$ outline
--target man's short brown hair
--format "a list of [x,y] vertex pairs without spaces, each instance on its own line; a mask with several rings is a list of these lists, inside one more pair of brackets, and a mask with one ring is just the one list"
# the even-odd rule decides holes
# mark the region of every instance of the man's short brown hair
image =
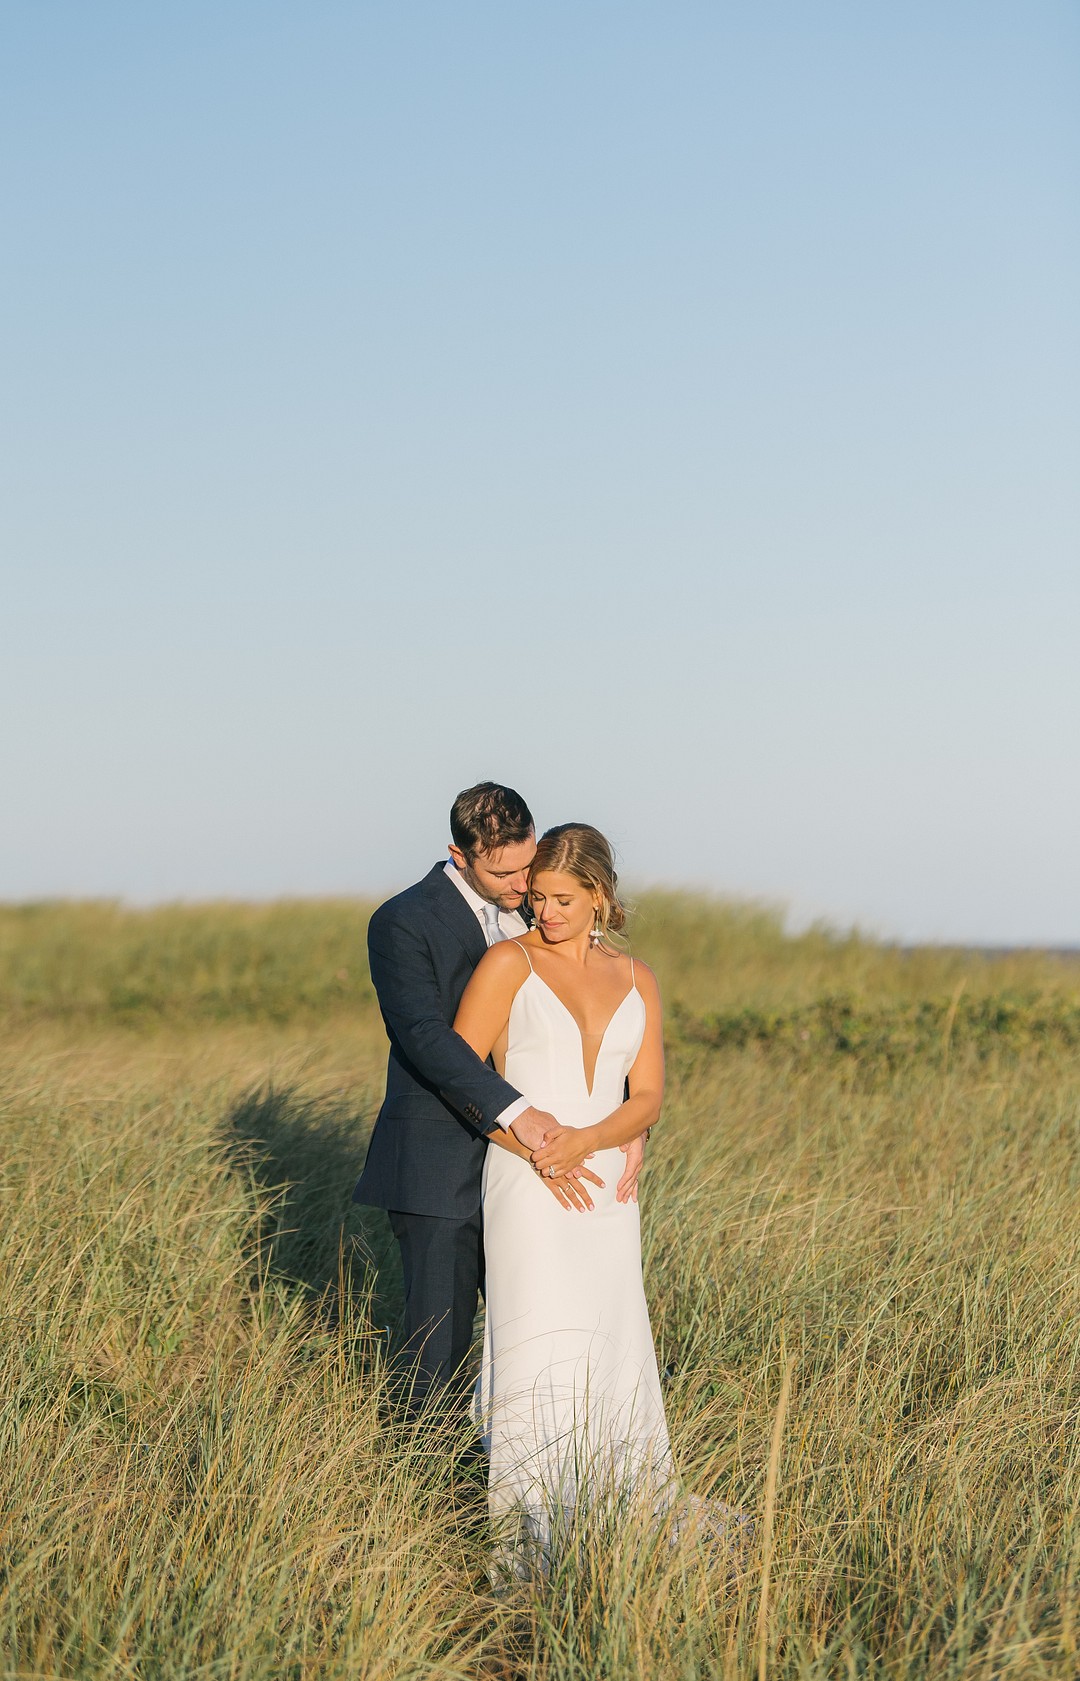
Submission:
[[453,842],[470,860],[480,853],[489,853],[505,846],[529,840],[535,829],[534,820],[522,797],[513,789],[491,782],[483,782],[459,793],[451,808],[450,826]]

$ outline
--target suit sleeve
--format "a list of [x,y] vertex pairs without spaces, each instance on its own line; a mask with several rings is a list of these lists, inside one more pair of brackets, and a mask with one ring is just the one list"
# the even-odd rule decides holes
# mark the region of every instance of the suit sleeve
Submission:
[[384,1019],[401,1048],[422,1077],[438,1089],[440,1095],[481,1133],[493,1132],[503,1112],[522,1095],[476,1054],[446,1021],[429,950],[423,937],[399,920],[390,921],[376,916],[369,927],[368,944],[370,973]]

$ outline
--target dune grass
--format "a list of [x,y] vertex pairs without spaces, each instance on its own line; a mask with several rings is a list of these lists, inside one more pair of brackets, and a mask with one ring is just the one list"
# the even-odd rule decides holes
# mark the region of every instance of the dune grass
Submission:
[[489,1590],[482,1486],[449,1433],[405,1427],[395,1412],[386,1356],[400,1301],[393,1246],[380,1216],[348,1203],[381,1087],[384,1040],[361,956],[365,907],[348,903],[160,909],[57,905],[1,909],[0,1221],[0,1673],[10,1677],[449,1678],[724,1677],[1072,1677],[1080,1672],[1076,1607],[1080,1599],[1080,1054],[1070,1029],[1080,1002],[1080,968],[1049,958],[899,950],[816,931],[791,941],[765,911],[643,894],[634,947],[658,969],[671,1007],[669,1104],[651,1145],[642,1201],[647,1285],[677,1456],[689,1486],[761,1516],[784,1374],[791,1389],[776,1450],[771,1586],[760,1632],[761,1549],[736,1584],[710,1549],[627,1523],[616,1536],[588,1533],[548,1584],[496,1599]]

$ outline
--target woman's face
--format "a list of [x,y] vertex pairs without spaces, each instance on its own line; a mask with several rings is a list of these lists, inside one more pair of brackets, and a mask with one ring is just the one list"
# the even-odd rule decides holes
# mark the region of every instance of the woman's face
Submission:
[[596,901],[593,891],[569,874],[550,870],[539,870],[533,876],[528,890],[534,916],[544,940],[555,943],[576,937],[594,928]]

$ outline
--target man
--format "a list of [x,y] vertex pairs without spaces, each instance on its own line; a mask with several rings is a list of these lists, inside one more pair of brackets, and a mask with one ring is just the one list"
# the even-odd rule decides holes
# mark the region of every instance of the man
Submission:
[[[532,816],[519,793],[494,783],[482,783],[461,793],[452,806],[450,860],[437,863],[423,880],[382,905],[371,919],[368,937],[370,970],[390,1041],[386,1091],[353,1200],[386,1209],[401,1253],[405,1292],[406,1357],[417,1361],[412,1398],[414,1409],[435,1389],[460,1390],[483,1273],[480,1191],[486,1135],[502,1125],[531,1150],[539,1148],[555,1119],[536,1109],[461,1040],[451,1027],[467,982],[488,945],[527,931],[520,911],[536,841]],[[563,1178],[549,1187],[559,1200],[586,1209],[589,1201],[579,1181]]]

